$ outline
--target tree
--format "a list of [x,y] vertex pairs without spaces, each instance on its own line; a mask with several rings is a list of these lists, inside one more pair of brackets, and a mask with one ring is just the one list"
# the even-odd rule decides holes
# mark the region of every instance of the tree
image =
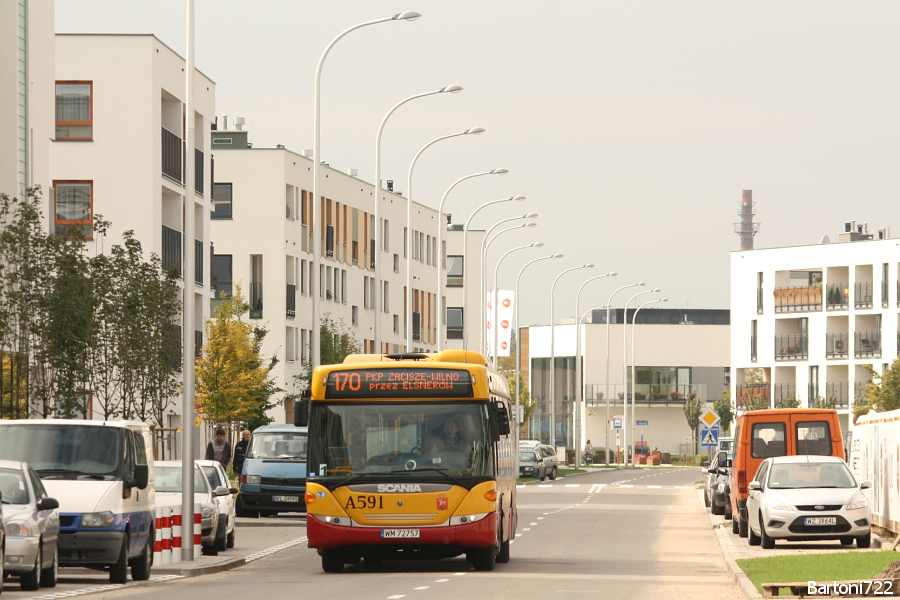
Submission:
[[749,394],[744,398],[743,405],[745,411],[762,410],[770,408],[768,399],[762,394]]
[[695,435],[700,422],[701,408],[701,403],[699,399],[695,397],[693,398],[687,398],[683,407],[684,415],[692,433],[692,447],[696,447],[694,445]]
[[[330,318],[330,314],[326,313],[320,320],[320,365],[337,364],[342,363],[346,357],[352,354],[358,354],[362,352],[361,346],[353,334],[342,321],[335,321]],[[294,376],[294,382],[299,390],[309,389],[312,371],[310,362],[306,361],[300,374]],[[299,396],[297,392],[289,395],[286,399],[294,399]]]
[[713,409],[719,417],[719,422],[722,433],[724,434],[730,430],[730,426],[734,419],[734,406],[731,400],[729,390],[724,390],[721,397],[714,400],[713,405]]
[[801,405],[801,400],[797,397],[789,397],[778,400],[775,401],[775,408],[799,408]]
[[250,307],[241,294],[241,285],[236,285],[235,294],[230,298],[224,298],[217,308],[215,320],[209,320],[205,325],[207,341],[196,364],[196,400],[198,410],[208,422],[255,421],[258,427],[260,421],[271,422],[264,412],[275,405],[271,401],[273,394],[282,391],[275,387],[269,372],[274,364],[274,358],[264,364],[260,349],[265,336],[265,330],[242,320],[241,316],[248,312]]
[[819,396],[810,406],[810,408],[823,409],[834,409],[837,404],[837,399],[832,396],[826,398]]
[[[866,366],[870,376],[870,380],[866,386],[866,399],[869,407],[877,412],[883,412],[900,409],[900,357],[897,357],[889,366],[885,367],[884,372],[880,374],[870,366]],[[856,416],[856,406],[865,406],[858,397],[854,403],[854,416]],[[860,414],[866,414],[867,410],[860,408]]]

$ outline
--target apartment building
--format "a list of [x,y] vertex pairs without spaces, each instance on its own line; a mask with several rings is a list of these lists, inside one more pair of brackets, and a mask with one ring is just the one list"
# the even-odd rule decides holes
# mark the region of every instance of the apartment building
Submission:
[[[257,320],[269,330],[263,349],[265,356],[278,355],[274,376],[278,386],[293,393],[299,391],[294,378],[304,371],[313,332],[311,271],[314,267],[312,251],[313,235],[321,236],[319,271],[320,316],[330,318],[357,339],[364,352],[402,352],[406,343],[406,278],[408,264],[412,275],[412,313],[411,350],[430,352],[437,351],[437,327],[445,327],[444,348],[463,347],[462,259],[462,231],[448,230],[438,252],[437,227],[446,225],[446,218],[430,207],[412,202],[412,248],[406,247],[407,198],[388,181],[388,188],[382,190],[382,248],[375,250],[375,187],[354,175],[322,164],[320,209],[322,218],[317,228],[313,222],[312,169],[311,151],[297,153],[280,146],[275,148],[251,147],[241,119],[232,130],[224,119],[210,135],[215,158],[211,231],[213,244],[212,279],[217,304],[220,294],[231,295],[239,284],[250,305],[249,320]],[[484,231],[471,231],[468,237],[470,266],[466,276],[476,281],[480,276],[480,248]],[[444,316],[438,320],[437,297],[439,260]],[[376,318],[381,320],[382,345],[376,349],[374,331]],[[380,287],[375,279],[374,258],[382,261]],[[382,313],[376,315],[376,294],[382,294]],[[280,420],[285,416],[278,408],[272,414]],[[478,292],[466,291],[474,303]]]
[[[45,196],[48,231],[60,231],[71,225],[81,226],[89,238],[94,215],[101,215],[112,223],[107,236],[107,244],[121,243],[123,231],[133,230],[148,257],[151,251],[162,257],[163,267],[185,273],[182,247],[185,234],[196,245],[195,281],[186,281],[182,274],[179,283],[195,306],[195,322],[186,335],[192,336],[198,349],[202,344],[203,324],[209,316],[210,283],[209,276],[211,164],[209,130],[215,107],[215,83],[198,71],[195,76],[194,103],[195,148],[185,156],[185,60],[153,35],[61,35],[55,35],[55,117],[49,146],[48,169],[52,193]],[[181,399],[176,400],[167,426],[180,427]],[[184,190],[185,168],[195,169],[194,190]],[[185,210],[194,210],[195,231],[185,232]],[[102,248],[93,248],[93,239],[88,250],[100,252]]]
[[870,379],[868,367],[880,372],[896,358],[900,341],[898,314],[900,310],[898,271],[900,264],[900,241],[890,238],[887,229],[874,234],[868,233],[867,226],[847,222],[836,243],[828,243],[827,235],[821,244],[734,252],[731,257],[731,304],[733,331],[731,340],[732,394],[739,408],[748,394],[763,395],[775,408],[788,399],[798,399],[803,407],[825,404],[838,410],[845,434],[852,424],[850,416],[855,403],[865,402],[865,387]]
[[[605,310],[591,311],[591,323],[581,324],[583,403],[581,407],[581,440],[590,439],[594,448],[603,448],[607,438],[606,406],[609,399],[609,417],[623,417],[624,401],[634,391],[635,401],[634,421],[647,422],[635,428],[636,441],[645,440],[649,447],[676,454],[689,450],[685,445],[692,435],[682,410],[688,397],[697,397],[704,407],[728,389],[729,311],[721,309],[648,308],[638,311],[636,323],[633,308],[625,309],[611,309],[608,327]],[[556,367],[553,384],[555,400],[550,399],[551,326],[533,326],[520,329],[521,348],[520,369],[533,397],[539,402],[529,425],[529,436],[549,441],[549,414],[553,410],[557,445],[570,447],[574,445],[576,326],[572,320],[554,327],[553,353]],[[615,432],[609,430],[610,448],[615,447]],[[609,342],[609,374],[607,378],[607,334]]]

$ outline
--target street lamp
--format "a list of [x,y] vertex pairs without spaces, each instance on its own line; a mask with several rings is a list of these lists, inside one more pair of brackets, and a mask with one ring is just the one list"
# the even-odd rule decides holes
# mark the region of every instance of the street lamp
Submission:
[[[317,66],[314,87],[314,132],[313,155],[313,221],[311,225],[313,232],[313,242],[312,246],[313,262],[310,275],[310,289],[312,304],[313,329],[310,344],[310,369],[314,368],[320,364],[320,336],[319,295],[318,288],[321,284],[319,278],[321,243],[321,236],[314,230],[320,227],[321,211],[319,190],[321,161],[320,154],[320,83],[322,68],[326,57],[337,41],[352,31],[367,26],[390,21],[416,21],[422,14],[412,11],[405,11],[388,17],[358,24],[343,31],[330,42],[321,56]],[[376,191],[379,184],[376,181]]]
[[606,466],[609,466],[609,437],[610,405],[609,372],[610,350],[609,332],[610,316],[610,310],[612,299],[619,291],[632,287],[644,286],[645,282],[638,282],[636,283],[623,286],[614,291],[610,296],[606,306],[606,368],[605,372],[606,386],[606,424],[605,428],[606,436]]
[[[381,276],[381,262],[378,257],[383,245],[383,227],[381,215],[381,140],[384,128],[389,117],[402,105],[412,100],[432,95],[444,93],[459,93],[463,88],[458,85],[450,85],[431,91],[410,96],[394,105],[387,113],[380,124],[376,138],[375,169],[375,215],[375,248],[371,260],[374,261],[376,286],[375,311],[374,342],[377,353],[381,353],[381,331],[382,309],[384,297],[383,283]],[[407,325],[407,331],[411,328],[412,324],[410,321]]]
[[[479,343],[482,349],[485,350],[485,340],[482,340],[482,334],[485,330],[486,320],[485,308],[486,284],[486,270],[482,266],[479,297],[481,298],[479,305]],[[502,229],[488,239],[487,234],[483,240],[481,254],[481,264],[486,266],[487,253],[493,241],[502,234],[506,232],[522,228],[532,228],[537,226],[537,223],[531,222]],[[508,221],[523,218],[525,217],[515,217],[508,219],[502,221]],[[531,213],[530,216],[536,217],[536,214]],[[492,230],[496,227],[496,223],[491,229]]]
[[499,340],[498,314],[499,294],[497,293],[498,287],[498,276],[500,265],[505,257],[512,253],[522,249],[543,247],[543,242],[536,242],[531,244],[525,245],[511,249],[502,255],[498,260],[495,268],[493,286],[494,294],[492,304],[493,308],[492,325],[491,330],[493,341],[493,361],[494,369],[499,371],[499,348],[498,344]]
[[[631,432],[632,444],[634,444],[635,431],[634,430],[636,418],[635,395],[635,346],[635,338],[636,318],[640,309],[649,304],[660,302],[667,302],[668,298],[662,298],[645,302],[638,307],[633,315],[632,324],[632,344],[631,348],[632,354],[632,405]],[[636,465],[634,453],[632,453],[632,466]],[[649,389],[648,391],[648,399],[649,397]]]
[[[628,449],[628,386],[627,377],[628,373],[627,360],[627,310],[628,306],[634,299],[643,294],[650,293],[661,292],[660,288],[653,289],[636,293],[625,303],[623,325],[623,384],[625,393],[624,398],[623,424],[625,429],[624,433],[625,443],[625,448]],[[634,440],[631,440],[632,446],[631,451],[633,456],[634,449],[633,446]],[[632,393],[635,384],[632,380]],[[626,450],[625,459],[627,461],[628,454]],[[635,407],[632,406],[632,413]]]
[[550,445],[555,448],[555,332],[554,309],[554,295],[555,287],[562,275],[575,270],[585,268],[592,268],[595,266],[592,262],[582,265],[570,268],[563,271],[556,277],[551,287],[550,309],[551,343],[550,384]]
[[[429,147],[439,141],[463,135],[479,135],[486,130],[478,126],[464,131],[436,138],[422,147],[413,158],[408,172],[407,195],[407,222],[405,239],[406,253],[406,314],[405,351],[410,353],[411,347],[412,313],[412,278],[411,271],[412,237],[412,175],[419,156]],[[440,273],[440,258],[436,256],[435,262]],[[440,320],[436,325],[440,326]],[[436,315],[436,319],[441,318]],[[440,214],[437,219],[440,220]]]
[[[443,276],[442,272],[444,255],[442,245],[442,234],[447,225],[443,222],[443,209],[444,203],[451,190],[457,185],[463,181],[475,177],[494,174],[499,175],[505,175],[509,171],[503,167],[489,171],[481,172],[465,176],[459,179],[449,186],[442,197],[441,201],[438,208],[438,224],[437,249],[439,257],[437,272],[437,284],[436,288],[437,296],[436,303],[438,307],[438,319],[437,352],[443,351],[443,320],[445,307],[442,306]],[[413,252],[410,247],[407,252]]]
[[[520,394],[519,388],[520,372],[520,349],[519,312],[520,297],[519,296],[519,283],[524,272],[527,267],[537,262],[550,259],[562,258],[564,254],[555,254],[531,260],[523,266],[518,275],[516,280],[514,301],[515,307],[515,318],[516,346],[515,383],[516,419],[518,419],[518,410]],[[518,446],[519,426],[517,421],[516,434],[517,448]],[[518,458],[516,466],[518,470]]]
[[[466,274],[468,269],[467,250],[467,237],[470,223],[477,213],[488,206],[499,203],[513,201],[524,201],[527,197],[520,195],[489,201],[481,205],[474,210],[465,223],[463,229],[463,248],[462,252],[463,262],[463,315],[464,349],[467,350],[469,316],[467,307],[466,282],[467,279]],[[482,346],[479,351],[480,353],[483,349],[483,341],[479,335],[479,339]],[[482,264],[480,267],[483,272],[484,265]]]
[[[575,380],[576,384],[575,395],[575,400],[573,414],[573,440],[575,452],[575,463],[576,469],[580,468],[581,439],[582,415],[582,411],[581,407],[582,403],[583,389],[581,369],[581,320],[576,320],[575,371]],[[585,286],[589,283],[596,280],[608,277],[614,277],[618,275],[617,271],[608,273],[587,279],[580,287],[576,295],[575,310],[575,317],[577,319],[579,314],[580,296]]]

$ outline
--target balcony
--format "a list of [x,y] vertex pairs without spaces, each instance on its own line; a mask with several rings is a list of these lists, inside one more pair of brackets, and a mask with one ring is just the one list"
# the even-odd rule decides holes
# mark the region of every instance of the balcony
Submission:
[[750,351],[750,358],[751,362],[757,362],[757,358],[758,354],[757,350],[758,348],[758,336],[751,336]]
[[774,336],[774,357],[776,361],[808,360],[808,336],[799,334],[791,334],[789,335],[778,335]]
[[203,285],[204,281],[203,264],[203,243],[199,240],[195,240],[195,284]]
[[849,408],[849,382],[827,382],[825,389],[825,399],[827,403],[833,403],[833,408],[844,409]]
[[295,318],[296,314],[296,284],[286,284],[286,317],[291,318]]
[[262,283],[256,282],[250,282],[250,304],[249,319],[262,319],[263,303],[263,294]]
[[845,359],[849,357],[849,351],[850,339],[848,333],[828,333],[826,336],[826,358],[830,358]]
[[820,311],[822,308],[822,286],[796,286],[794,287],[775,288],[774,293],[775,309],[775,313]]
[[183,183],[183,158],[184,141],[177,135],[161,127],[162,143],[162,174],[180,184]]
[[[703,384],[636,384],[634,388],[635,404],[664,407],[671,406],[683,406],[687,398],[696,398],[705,404],[707,397],[707,386]],[[585,389],[585,406],[606,406],[606,384],[586,384]],[[625,390],[622,384],[609,385],[611,397],[610,405],[623,405],[625,398]],[[628,400],[630,403],[632,389],[629,384],[628,391]]]
[[771,385],[772,395],[774,402],[774,407],[779,408],[783,407],[786,401],[793,401],[797,399],[796,388],[796,383],[776,383]]
[[740,384],[735,386],[735,396],[734,400],[736,408],[743,410],[748,400],[752,397],[760,397],[764,399],[766,406],[771,406],[771,394],[772,392],[770,383],[762,383],[758,384]]
[[203,196],[204,190],[204,153],[196,148],[195,151],[195,177],[194,184],[195,192],[201,196]]
[[854,283],[854,304],[856,308],[873,308],[873,282],[869,281],[867,282],[858,282]]
[[883,308],[889,308],[889,283],[886,279],[881,282],[881,299]]
[[867,392],[867,388],[868,382],[854,382],[854,405],[861,404],[863,405],[868,404]]
[[763,314],[764,308],[763,302],[764,300],[764,293],[762,288],[757,288],[757,314]]
[[880,332],[856,332],[854,335],[854,356],[857,358],[880,358],[882,353],[881,350],[881,337]]
[[827,286],[826,299],[826,310],[847,310],[849,306],[849,284],[845,283],[829,283]]
[[178,231],[162,225],[162,268],[164,272],[168,272],[174,268],[176,276],[180,278],[182,273],[182,233]]

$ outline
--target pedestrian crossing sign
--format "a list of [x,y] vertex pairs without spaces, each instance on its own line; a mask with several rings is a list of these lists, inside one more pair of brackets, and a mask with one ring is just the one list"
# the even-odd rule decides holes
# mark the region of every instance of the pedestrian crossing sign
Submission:
[[718,427],[714,427],[716,428],[704,429],[702,430],[701,439],[701,446],[708,447],[718,447],[718,441],[719,431]]

